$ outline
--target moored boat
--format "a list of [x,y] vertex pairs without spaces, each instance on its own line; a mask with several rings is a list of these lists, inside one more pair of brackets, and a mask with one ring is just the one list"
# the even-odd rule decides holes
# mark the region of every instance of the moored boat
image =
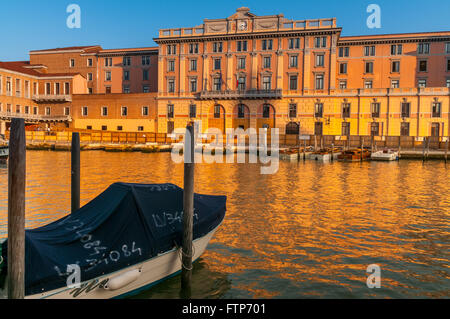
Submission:
[[312,153],[309,158],[312,160],[325,162],[338,159],[338,157],[341,153],[342,152],[338,149],[333,149],[333,151],[330,149],[325,149],[323,150],[322,150],[315,152]]
[[385,150],[379,151],[372,153],[371,158],[371,160],[380,161],[395,161],[399,159],[399,153],[398,151],[388,150],[387,149]]
[[[181,268],[182,221],[183,211],[183,189],[171,184],[155,185],[144,185],[116,183],[95,199],[76,212],[62,219],[40,228],[26,231],[25,292],[27,299],[103,299],[118,298],[135,294],[179,273]],[[195,194],[194,207],[193,260],[197,260],[205,251],[209,242],[223,221],[226,209],[226,197]],[[0,245],[3,262],[0,266],[0,273],[4,276],[7,271],[7,241]],[[70,278],[78,270],[80,277],[79,285]]]
[[355,162],[363,160],[369,160],[371,155],[371,152],[367,150],[363,149],[364,150],[358,149],[354,149],[352,150],[348,150],[343,152],[338,156],[338,160],[340,161],[349,162]]

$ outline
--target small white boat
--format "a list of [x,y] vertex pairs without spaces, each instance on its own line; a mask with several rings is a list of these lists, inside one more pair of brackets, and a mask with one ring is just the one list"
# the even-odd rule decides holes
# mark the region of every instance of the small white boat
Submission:
[[399,159],[399,153],[398,151],[388,150],[381,150],[383,151],[379,151],[372,153],[371,158],[371,160],[378,161],[395,161]]
[[[26,230],[25,291],[25,299],[102,299],[121,298],[134,295],[180,273],[182,268],[181,256],[183,196],[183,189],[171,184],[147,185],[115,183],[95,199],[76,212],[58,221],[34,230]],[[224,220],[226,208],[226,197],[195,194],[194,205],[193,261],[197,260],[205,251],[210,241]],[[6,288],[7,260],[7,241],[0,243],[0,289]]]
[[331,150],[326,150],[315,152],[312,153],[309,157],[310,160],[313,160],[321,162],[328,162],[332,160],[337,160],[339,156],[341,153],[340,151],[336,149],[332,154]]

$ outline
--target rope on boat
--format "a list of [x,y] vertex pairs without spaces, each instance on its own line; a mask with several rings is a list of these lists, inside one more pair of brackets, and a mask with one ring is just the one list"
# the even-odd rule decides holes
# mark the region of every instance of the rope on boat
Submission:
[[180,248],[175,241],[175,245],[177,248],[178,252],[178,256],[181,262],[182,266],[182,268],[188,271],[192,271],[193,270],[193,266],[191,267],[190,268],[185,265],[184,265],[182,256],[190,258],[192,261],[192,258],[195,254],[195,247],[196,246],[192,245],[192,253],[191,255],[185,254],[181,246]]

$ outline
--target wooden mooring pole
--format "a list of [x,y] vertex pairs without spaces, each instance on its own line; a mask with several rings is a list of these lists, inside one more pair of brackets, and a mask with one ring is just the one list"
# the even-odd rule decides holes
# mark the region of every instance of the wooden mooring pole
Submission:
[[80,136],[78,132],[74,132],[76,133],[72,133],[72,137],[71,160],[71,212],[73,213],[77,211],[80,207]]
[[425,157],[426,145],[427,139],[425,136],[422,143],[423,147],[423,161],[424,163],[426,159]]
[[364,138],[361,138],[361,156],[360,161],[363,162],[364,145]]
[[12,119],[10,136],[9,151],[8,190],[8,246],[7,251],[8,255],[7,262],[7,269],[8,299],[24,299],[25,293],[25,197],[26,175],[26,150],[25,127],[24,119],[16,119]]
[[447,164],[448,157],[449,143],[449,139],[450,137],[448,137],[446,141],[445,152],[445,164]]
[[194,174],[195,170],[194,155],[194,128],[192,125],[188,125],[186,129],[184,156],[185,161],[184,168],[184,175],[183,218],[183,228],[182,251],[182,268],[181,283],[182,297],[186,299],[190,299],[191,293],[192,264],[193,252],[193,223],[194,201]]

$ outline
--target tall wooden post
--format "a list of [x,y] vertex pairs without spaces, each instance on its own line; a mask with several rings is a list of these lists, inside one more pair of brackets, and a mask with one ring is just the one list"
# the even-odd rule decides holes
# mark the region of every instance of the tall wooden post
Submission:
[[426,143],[427,139],[425,136],[424,139],[422,143],[423,147],[423,162],[425,162],[425,157]]
[[364,138],[361,138],[361,159],[360,159],[362,163],[363,159],[364,147]]
[[184,190],[183,205],[184,209],[183,218],[183,230],[182,253],[182,271],[181,280],[182,296],[187,299],[190,299],[191,291],[192,264],[193,240],[193,223],[194,201],[194,173],[195,169],[194,154],[195,143],[194,140],[194,128],[192,125],[188,125],[186,131],[184,157],[185,161],[184,168]]
[[25,197],[26,175],[26,151],[25,128],[24,119],[12,119],[9,148],[8,194],[8,246],[7,250],[8,256],[7,268],[8,276],[8,299],[23,299],[25,295]]
[[331,160],[333,163],[334,159],[334,143],[332,143],[331,148]]
[[307,145],[306,140],[304,140],[304,144],[303,155],[303,161],[306,161],[306,149]]
[[447,164],[448,155],[449,143],[449,139],[450,137],[448,137],[446,141],[445,152],[445,164]]
[[80,207],[80,137],[79,133],[75,132],[72,135],[71,161],[71,212],[73,213],[77,211]]

